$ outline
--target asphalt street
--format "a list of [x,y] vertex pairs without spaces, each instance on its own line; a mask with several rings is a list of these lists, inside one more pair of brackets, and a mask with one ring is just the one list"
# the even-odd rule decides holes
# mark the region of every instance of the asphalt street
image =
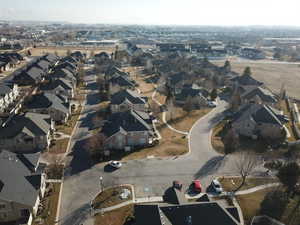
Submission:
[[[238,175],[235,164],[236,156],[224,156],[219,154],[213,150],[210,140],[212,128],[223,118],[223,113],[227,104],[223,101],[210,113],[195,123],[189,134],[189,143],[190,153],[186,155],[182,156],[165,159],[160,159],[156,158],[150,159],[135,160],[124,162],[122,168],[114,171],[107,171],[105,163],[93,165],[84,147],[85,140],[91,135],[92,119],[100,100],[97,94],[97,86],[95,81],[96,77],[91,74],[86,77],[87,87],[88,91],[86,104],[80,122],[79,126],[73,137],[71,151],[67,158],[68,165],[65,172],[65,177],[63,186],[59,220],[59,224],[69,225],[80,224],[85,218],[89,216],[89,203],[100,190],[100,177],[103,177],[103,186],[106,187],[113,185],[124,184],[134,184],[136,197],[162,196],[167,188],[171,186],[174,180],[178,180],[183,183],[186,190],[194,179],[200,179],[204,188],[208,187],[212,179],[217,176],[230,175]],[[259,173],[263,170],[259,167],[255,173]]]

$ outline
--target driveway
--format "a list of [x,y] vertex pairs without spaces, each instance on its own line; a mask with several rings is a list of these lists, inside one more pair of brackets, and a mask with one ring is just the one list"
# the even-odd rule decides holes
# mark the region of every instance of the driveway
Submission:
[[148,159],[125,161],[121,169],[113,171],[107,171],[105,164],[92,165],[88,155],[83,148],[84,141],[90,134],[91,120],[92,116],[95,112],[99,99],[96,92],[95,75],[90,75],[86,77],[88,92],[86,105],[80,123],[80,125],[73,139],[73,146],[72,151],[68,157],[68,165],[66,169],[63,187],[60,211],[59,224],[70,225],[81,224],[89,214],[89,203],[100,190],[100,185],[99,178],[103,176],[103,186],[106,187],[113,185],[124,184],[134,184],[136,197],[161,196],[167,188],[171,186],[173,180],[177,180],[181,181],[186,189],[193,179],[200,179],[203,186],[205,187],[209,186],[211,179],[216,176],[236,174],[234,163],[234,156],[226,157],[215,152],[212,147],[210,141],[211,130],[222,118],[222,114],[227,104],[223,101],[210,113],[195,123],[190,132],[189,137],[189,141],[190,153],[184,156],[175,157],[166,159]]

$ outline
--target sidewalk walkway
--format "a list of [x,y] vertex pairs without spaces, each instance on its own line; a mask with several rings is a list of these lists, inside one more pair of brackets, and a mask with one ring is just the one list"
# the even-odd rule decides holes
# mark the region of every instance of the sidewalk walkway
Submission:
[[252,193],[258,191],[268,188],[273,187],[279,186],[281,184],[279,183],[272,183],[270,184],[260,185],[249,189],[236,192],[235,195],[243,195]]

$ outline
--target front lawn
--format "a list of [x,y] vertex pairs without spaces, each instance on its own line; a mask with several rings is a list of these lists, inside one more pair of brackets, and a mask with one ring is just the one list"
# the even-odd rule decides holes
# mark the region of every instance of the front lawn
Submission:
[[[93,207],[94,209],[111,207],[112,206],[117,205],[119,204],[133,199],[131,187],[127,185],[121,185],[123,186],[114,187],[106,189],[102,192],[96,196],[96,197],[93,201]],[[121,192],[122,194],[123,189],[129,189],[131,194],[127,197],[129,198],[123,199],[120,196]]]
[[69,138],[65,138],[63,139],[57,140],[53,140],[50,147],[49,148],[49,153],[54,154],[61,154],[66,152],[69,140]]
[[212,109],[213,108],[202,108],[197,110],[193,110],[190,112],[189,113],[183,110],[182,108],[178,107],[174,107],[172,118],[171,117],[170,112],[167,112],[166,119],[172,127],[173,127],[178,130],[186,132],[190,132],[189,131],[197,120],[209,113]]
[[236,197],[239,204],[241,208],[245,222],[246,225],[250,225],[251,221],[254,216],[259,215],[260,205],[264,198],[266,194],[273,190],[275,188],[269,188],[262,190],[245,195],[240,195]]
[[130,205],[117,209],[116,210],[104,213],[103,215],[99,214],[95,216],[95,225],[124,225],[127,220],[127,218],[132,218],[134,214],[134,210],[133,205]]
[[[273,183],[277,183],[278,181],[277,179],[273,178],[247,178],[245,183],[240,190],[244,190],[248,189],[261,185]],[[220,178],[219,180],[224,190],[229,192],[235,190],[241,184],[242,180],[240,177],[223,177],[225,178]]]

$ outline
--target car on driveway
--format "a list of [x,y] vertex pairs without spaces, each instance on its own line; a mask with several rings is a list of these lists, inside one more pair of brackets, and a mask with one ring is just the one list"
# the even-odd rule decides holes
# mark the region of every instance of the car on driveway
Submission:
[[215,192],[220,193],[224,192],[223,191],[222,187],[220,183],[217,179],[213,179],[211,184],[215,191]]
[[213,108],[217,106],[216,102],[212,101],[208,101],[207,105],[209,105],[207,106]]
[[202,186],[200,180],[194,180],[192,184],[192,186],[194,191],[199,193],[202,192]]
[[111,167],[118,169],[122,167],[122,163],[118,161],[110,161],[109,164]]

